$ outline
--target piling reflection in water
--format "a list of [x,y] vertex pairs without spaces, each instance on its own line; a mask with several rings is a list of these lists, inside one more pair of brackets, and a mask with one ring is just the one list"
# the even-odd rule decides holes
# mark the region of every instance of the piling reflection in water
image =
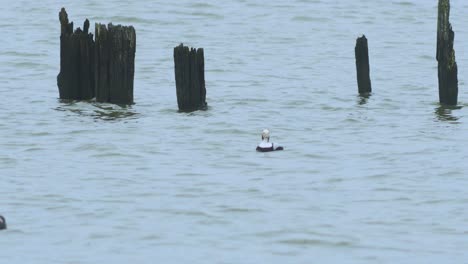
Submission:
[[140,115],[132,107],[131,105],[123,105],[102,103],[87,101],[64,100],[60,100],[62,103],[62,105],[54,109],[60,111],[69,112],[83,116],[92,118],[96,120],[115,121],[126,119],[135,119]]
[[370,93],[362,93],[364,94],[360,94],[357,96],[358,100],[358,104],[360,105],[364,105],[368,103],[368,101],[370,98],[372,94]]
[[453,115],[452,111],[462,109],[462,106],[449,106],[444,105],[437,107],[434,112],[436,116],[437,121],[449,122],[451,123],[458,124],[459,122],[458,123],[459,118]]
[[110,106],[102,105],[97,103],[92,105],[95,107],[100,109],[99,110],[95,110],[94,113],[94,118],[97,119],[109,121],[115,121],[123,119],[132,119],[136,118],[139,114],[132,109],[131,106],[125,105],[120,105]]

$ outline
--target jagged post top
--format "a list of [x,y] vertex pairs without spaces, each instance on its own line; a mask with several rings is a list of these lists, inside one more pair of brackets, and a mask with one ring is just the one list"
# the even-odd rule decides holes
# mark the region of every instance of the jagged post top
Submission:
[[89,32],[89,28],[90,24],[88,19],[86,19],[83,26],[84,33],[88,34],[87,33]]
[[69,22],[68,17],[68,15],[64,7],[62,7],[60,12],[59,13],[59,19],[62,25],[65,24],[66,26]]
[[65,8],[62,7],[60,12],[59,13],[59,20],[61,24],[61,34],[72,34],[73,32],[73,22],[69,23],[68,16],[67,12],[66,12]]
[[114,25],[111,23],[109,23],[108,26],[108,30],[111,32],[119,32],[126,38],[123,38],[129,41],[130,48],[135,48],[136,42],[136,33],[134,27],[130,25],[131,26],[122,26],[121,24],[115,25]]
[[[73,22],[69,22],[68,15],[65,9],[65,8],[62,7],[60,12],[59,13],[59,20],[61,24],[61,35],[66,34],[70,35],[73,34]],[[90,23],[88,19],[87,18],[84,22],[83,27],[83,31],[79,28],[76,29],[75,33],[79,33],[83,32],[88,35]]]
[[119,24],[118,25],[114,25],[111,23],[109,23],[106,28],[106,24],[96,23],[95,24],[95,32],[96,38],[103,38],[101,37],[107,38],[108,32],[121,32],[125,37],[125,39],[129,41],[129,44],[130,48],[135,48],[136,42],[136,32],[133,26],[123,26]]
[[192,48],[194,47],[189,48],[188,46],[184,46],[183,43],[180,43],[178,46],[174,47],[174,51],[179,50],[183,50],[189,52],[194,52],[198,54],[203,53],[203,48]]
[[365,35],[363,33],[363,35],[357,38],[356,43],[363,42],[367,42],[367,39]]

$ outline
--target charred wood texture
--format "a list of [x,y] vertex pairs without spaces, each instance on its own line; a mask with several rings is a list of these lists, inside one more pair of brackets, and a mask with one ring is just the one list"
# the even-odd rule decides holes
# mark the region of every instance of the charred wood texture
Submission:
[[95,36],[96,40],[95,47],[95,71],[96,101],[101,102],[107,102],[119,104],[132,104],[134,99],[133,93],[134,87],[135,56],[136,48],[136,34],[133,26],[125,26],[109,24],[107,28],[104,24],[95,24]]
[[449,105],[457,105],[458,95],[458,89],[457,64],[455,58],[455,52],[453,48],[454,42],[454,33],[451,25],[449,21],[450,11],[450,0],[439,0],[438,7],[437,41],[437,51],[436,56],[438,63],[439,102],[442,104]]
[[82,31],[79,27],[73,33],[73,22],[69,22],[67,13],[63,7],[59,14],[59,18],[61,25],[60,48],[60,72],[57,77],[57,83],[59,90],[59,95],[61,99],[83,100],[93,99],[94,95],[94,75],[93,71],[94,47],[93,35],[89,32],[89,22],[86,18]]
[[202,109],[206,109],[207,105],[206,100],[206,93],[204,71],[204,53],[202,48],[197,49],[193,48],[190,49],[182,44],[174,48],[175,79],[176,83],[176,92],[179,111],[193,111]]
[[367,94],[372,92],[370,76],[369,56],[368,53],[368,43],[367,39],[364,35],[356,40],[355,52],[356,64],[357,74],[358,90],[360,94]]

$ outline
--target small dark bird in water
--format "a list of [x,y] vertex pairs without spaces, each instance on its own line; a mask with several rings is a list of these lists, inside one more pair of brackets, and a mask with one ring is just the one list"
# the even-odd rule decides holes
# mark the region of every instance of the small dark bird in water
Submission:
[[0,216],[0,230],[6,229],[7,227],[5,218],[1,215]]

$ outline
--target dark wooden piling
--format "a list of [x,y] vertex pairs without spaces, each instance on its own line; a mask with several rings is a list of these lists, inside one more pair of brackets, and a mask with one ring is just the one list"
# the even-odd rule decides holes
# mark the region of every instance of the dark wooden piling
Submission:
[[5,218],[1,215],[0,216],[0,230],[7,229],[7,226]]
[[95,46],[95,71],[96,101],[101,102],[107,102],[119,104],[132,104],[133,100],[135,59],[136,45],[136,34],[133,26],[123,26],[119,25],[115,26],[110,23],[107,28],[104,24],[95,24],[95,35],[96,41]]
[[62,8],[59,14],[59,18],[61,25],[60,48],[60,72],[57,77],[57,83],[59,90],[60,99],[86,100],[94,98],[94,75],[93,70],[94,46],[93,35],[89,32],[89,22],[86,18],[82,31],[79,27],[73,33],[73,22],[69,23],[68,16],[64,8]]
[[176,92],[179,111],[192,111],[202,109],[206,109],[207,105],[206,100],[206,93],[204,71],[204,53],[202,48],[197,49],[193,48],[190,49],[182,44],[174,48],[175,79],[176,83]]
[[371,86],[370,73],[369,59],[368,50],[368,43],[367,39],[364,35],[356,40],[355,53],[356,64],[357,74],[358,90],[360,94],[368,94],[372,92]]
[[455,52],[453,48],[454,42],[454,33],[451,25],[449,21],[450,11],[450,0],[439,0],[438,7],[437,41],[437,49],[436,58],[438,62],[438,71],[439,93],[439,100],[441,104],[450,105],[457,105],[458,91],[457,64],[455,58]]

